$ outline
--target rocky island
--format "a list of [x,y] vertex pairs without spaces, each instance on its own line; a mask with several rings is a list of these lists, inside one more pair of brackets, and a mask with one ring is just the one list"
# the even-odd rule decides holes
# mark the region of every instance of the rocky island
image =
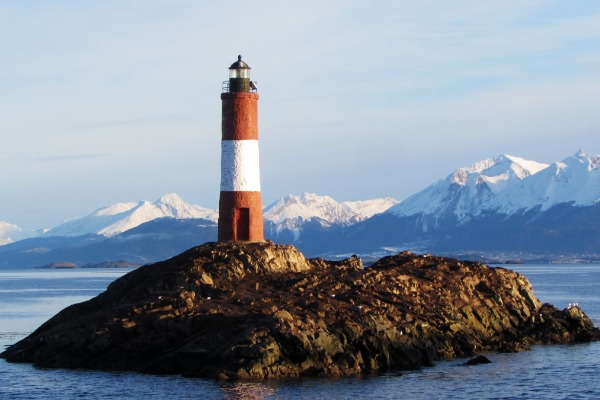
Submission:
[[256,379],[313,376],[333,377],[412,369],[431,364],[435,361],[490,351],[514,352],[526,349],[535,344],[570,343],[600,340],[600,332],[578,306],[561,309],[538,301],[528,280],[518,273],[477,263],[405,252],[383,258],[366,268],[356,255],[342,261],[307,259],[292,246],[261,242],[251,243],[205,243],[166,261],[141,267],[114,281],[105,292],[88,301],[67,307],[24,339],[5,350],[0,356],[12,362],[29,362],[44,367],[126,370],[155,374],[174,374],[221,379]]

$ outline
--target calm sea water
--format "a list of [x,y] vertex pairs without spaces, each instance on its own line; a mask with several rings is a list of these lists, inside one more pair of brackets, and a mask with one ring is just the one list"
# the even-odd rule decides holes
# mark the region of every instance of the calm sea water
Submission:
[[[0,359],[0,399],[258,399],[401,399],[600,399],[600,343],[562,346],[538,346],[532,351],[515,354],[487,354],[493,363],[471,367],[458,366],[465,360],[440,361],[436,366],[418,371],[364,378],[326,379],[310,379],[256,383],[226,383],[172,376],[150,376],[133,373],[113,373],[73,370],[52,370],[35,368],[28,364],[12,364]],[[0,346],[4,347],[21,339],[54,314],[68,305],[86,300],[104,290],[109,283],[126,272],[118,270],[0,270]],[[562,307],[577,302],[592,319],[596,326],[600,326],[600,265],[520,265],[510,267],[527,276],[533,284],[535,293],[540,300]]]

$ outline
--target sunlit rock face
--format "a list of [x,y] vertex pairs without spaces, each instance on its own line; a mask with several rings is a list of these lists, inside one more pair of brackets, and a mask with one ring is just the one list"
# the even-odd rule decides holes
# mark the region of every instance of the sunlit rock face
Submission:
[[86,302],[70,306],[2,354],[8,361],[31,362],[43,367],[84,368],[106,370],[129,370],[158,374],[180,374],[221,379],[255,379],[310,376],[347,376],[417,368],[437,360],[469,355],[485,350],[518,351],[537,343],[568,343],[599,340],[600,333],[578,307],[560,310],[536,300],[528,279],[512,271],[480,264],[406,252],[384,258],[365,269],[357,256],[337,262],[305,258],[295,247],[268,243],[205,243],[166,261],[142,267],[113,282],[104,293]]

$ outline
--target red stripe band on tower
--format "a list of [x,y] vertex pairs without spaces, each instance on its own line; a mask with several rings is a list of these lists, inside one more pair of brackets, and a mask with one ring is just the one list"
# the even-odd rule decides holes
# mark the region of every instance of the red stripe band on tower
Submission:
[[259,96],[257,93],[241,92],[236,92],[232,93],[221,93],[222,105],[222,140],[258,140],[258,100]]

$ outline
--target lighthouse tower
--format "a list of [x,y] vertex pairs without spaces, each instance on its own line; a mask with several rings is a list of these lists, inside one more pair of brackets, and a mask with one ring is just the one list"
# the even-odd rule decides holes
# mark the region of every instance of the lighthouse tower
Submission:
[[229,80],[223,83],[222,104],[222,141],[221,164],[221,181],[219,207],[218,236],[219,241],[264,241],[262,206],[259,169],[258,126],[258,95],[255,84],[250,79],[250,67],[238,55],[238,60],[229,67]]

